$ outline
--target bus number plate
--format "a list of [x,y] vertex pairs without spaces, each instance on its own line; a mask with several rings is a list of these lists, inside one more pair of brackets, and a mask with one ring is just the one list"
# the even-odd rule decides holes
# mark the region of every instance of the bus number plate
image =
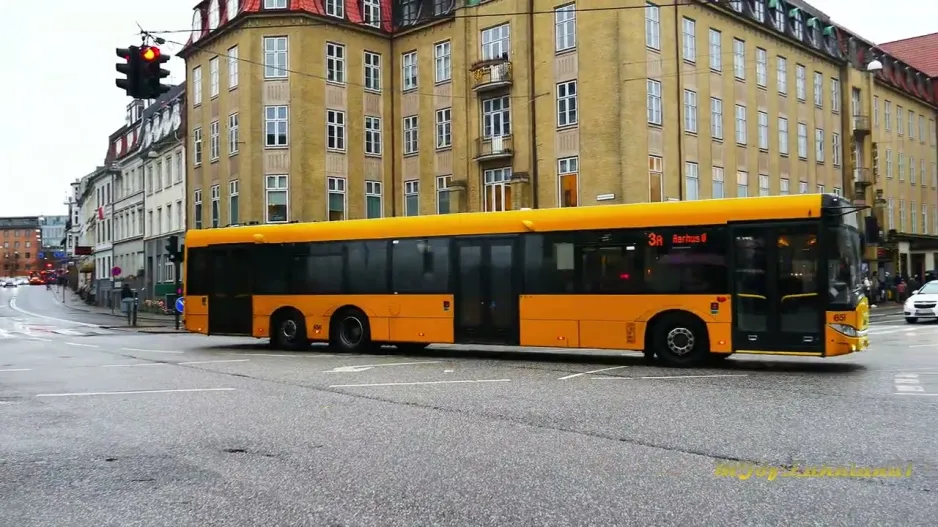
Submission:
[[847,318],[847,314],[835,314],[833,318],[834,322],[845,322]]

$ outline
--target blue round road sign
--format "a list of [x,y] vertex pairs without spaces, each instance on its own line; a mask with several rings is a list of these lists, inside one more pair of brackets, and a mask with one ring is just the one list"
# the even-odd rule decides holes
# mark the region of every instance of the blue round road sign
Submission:
[[184,311],[185,302],[184,297],[178,297],[175,303],[175,308],[178,313],[183,313]]

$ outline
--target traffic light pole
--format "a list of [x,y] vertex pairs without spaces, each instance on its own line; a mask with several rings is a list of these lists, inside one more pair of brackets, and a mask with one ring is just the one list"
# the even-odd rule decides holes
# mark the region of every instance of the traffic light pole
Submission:
[[[174,284],[177,300],[181,295],[181,278],[180,280],[181,265],[178,256],[174,260],[174,275],[175,279]],[[173,308],[174,314],[175,329],[180,330],[180,313],[174,304]]]

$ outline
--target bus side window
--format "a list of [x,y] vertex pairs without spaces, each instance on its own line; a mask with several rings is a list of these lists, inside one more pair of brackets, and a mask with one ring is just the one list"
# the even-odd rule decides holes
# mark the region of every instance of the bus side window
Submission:
[[190,249],[186,263],[187,268],[185,273],[186,291],[188,295],[207,295],[211,293],[211,276],[209,272],[209,267],[210,249],[203,248]]
[[348,255],[346,273],[349,286],[349,294],[389,294],[388,277],[388,258],[387,241],[351,241],[346,243]]
[[721,227],[697,227],[689,229],[661,229],[646,233],[649,243],[645,250],[646,285],[649,293],[668,294],[700,294],[725,293],[729,290],[728,279],[726,230]]
[[561,233],[546,234],[527,234],[523,236],[524,244],[524,291],[528,294],[572,294],[577,292],[575,248],[572,234]]
[[276,295],[290,294],[289,280],[290,272],[290,260],[285,245],[261,244],[253,252],[254,261],[253,266],[255,270],[253,292],[257,294]]
[[338,294],[343,292],[344,264],[344,244],[340,242],[298,244],[297,249],[294,253],[291,268],[291,292],[295,294]]
[[641,263],[642,248],[638,238],[628,231],[594,231],[579,233],[577,237],[577,250],[580,260],[580,292],[587,294],[607,293],[616,294],[633,294],[642,292],[643,277]]
[[449,238],[432,238],[430,239],[407,239],[395,240],[391,241],[392,253],[392,279],[391,290],[396,293],[410,293],[419,294],[440,293],[449,292]]

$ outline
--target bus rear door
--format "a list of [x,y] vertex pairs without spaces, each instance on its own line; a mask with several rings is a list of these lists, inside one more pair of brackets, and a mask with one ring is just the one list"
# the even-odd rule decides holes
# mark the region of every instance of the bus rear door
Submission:
[[821,289],[824,271],[819,241],[820,221],[808,221],[771,224],[731,224],[733,288],[733,351],[785,352],[813,354],[824,352],[825,301],[826,297]]
[[454,287],[455,319],[454,335],[456,343],[498,344],[515,345],[519,343],[519,312],[520,256],[516,238],[469,238],[455,240],[455,260]]
[[252,271],[254,263],[250,246],[216,246],[206,249],[210,262],[208,267],[211,273],[211,287],[208,300],[208,318],[209,334],[250,335],[252,331],[253,312],[252,295],[253,276]]

